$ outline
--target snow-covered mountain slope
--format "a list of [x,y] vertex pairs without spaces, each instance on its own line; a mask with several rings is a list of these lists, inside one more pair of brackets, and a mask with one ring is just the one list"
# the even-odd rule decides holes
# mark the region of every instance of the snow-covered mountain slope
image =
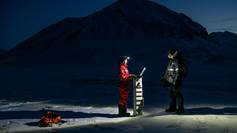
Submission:
[[159,60],[158,63],[165,57],[167,50],[174,47],[183,50],[185,54],[190,57],[200,55],[206,56],[210,53],[209,49],[213,45],[205,39],[208,37],[206,29],[199,24],[193,21],[188,17],[181,13],[177,13],[163,6],[148,0],[120,0],[97,12],[82,18],[67,18],[42,30],[37,34],[26,40],[10,51],[3,58],[8,61],[12,62],[23,63],[54,64],[52,63],[67,64],[83,64],[104,65],[107,63],[115,63],[114,60],[116,60],[122,55],[132,55],[137,60],[149,63],[154,63],[154,59]]
[[[191,63],[188,77],[188,83],[193,86],[198,85],[215,85],[215,87],[226,88],[232,89],[231,84],[235,78],[233,72],[236,72],[235,68],[227,63],[224,63],[225,67],[217,65],[213,68],[203,68],[203,66],[211,64],[207,61],[213,61],[218,60],[227,61],[226,58],[219,58],[225,56],[229,53],[224,51],[231,51],[230,53],[234,53],[237,49],[229,48],[235,46],[236,35],[228,32],[223,33],[226,37],[224,35],[216,36],[222,33],[214,33],[208,35],[204,27],[193,21],[188,17],[183,14],[174,12],[163,6],[148,0],[120,0],[97,12],[82,18],[67,18],[42,30],[37,34],[26,40],[2,56],[0,62],[5,62],[17,65],[10,67],[0,66],[1,75],[0,80],[5,82],[2,83],[3,89],[1,89],[0,97],[5,98],[8,94],[12,98],[21,99],[20,93],[23,92],[24,98],[39,98],[34,96],[43,93],[45,99],[56,97],[68,96],[76,99],[79,93],[83,98],[94,97],[94,95],[90,96],[90,90],[86,91],[87,95],[79,92],[85,87],[71,88],[72,81],[79,82],[82,80],[94,81],[99,80],[117,80],[117,61],[120,56],[129,55],[132,57],[129,63],[129,69],[131,73],[139,74],[143,66],[147,67],[144,80],[149,82],[144,84],[155,83],[155,87],[159,86],[159,79],[162,75],[166,66],[167,60],[167,51],[171,48],[175,47],[181,50]],[[116,93],[116,85],[112,83],[112,86],[103,86],[103,88],[115,88],[108,91],[108,95]],[[29,68],[22,67],[18,68],[17,64],[37,66],[34,68]],[[78,92],[74,96],[68,95],[72,93],[67,89],[74,89],[71,91]],[[194,64],[205,60],[204,64]],[[56,88],[61,92],[54,94]],[[227,42],[223,43],[219,41],[227,40]],[[49,68],[51,64],[57,64]],[[46,90],[51,92],[44,94]]]
[[216,49],[213,49],[218,53],[211,59],[214,61],[218,61],[222,62],[224,61],[228,63],[233,62],[231,63],[235,63],[237,58],[236,52],[237,46],[237,35],[233,33],[226,31],[224,32],[216,32],[212,33],[208,36],[208,40],[212,41],[216,45]]
[[214,32],[210,34],[209,33],[208,39],[209,39],[214,42],[221,46],[224,46],[229,47],[233,49],[237,48],[237,35],[231,32],[226,31],[224,32]]

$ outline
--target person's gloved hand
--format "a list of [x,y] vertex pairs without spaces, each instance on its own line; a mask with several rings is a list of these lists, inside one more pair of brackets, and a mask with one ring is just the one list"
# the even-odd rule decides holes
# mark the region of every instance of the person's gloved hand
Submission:
[[162,78],[161,76],[160,81],[162,84],[165,82],[165,78],[163,77]]
[[129,78],[127,79],[132,80],[134,80],[132,79],[138,77],[134,74],[130,74]]
[[137,75],[136,78],[139,79],[143,77],[144,76]]
[[169,84],[164,77],[161,77],[160,81],[162,86],[164,87],[168,87]]

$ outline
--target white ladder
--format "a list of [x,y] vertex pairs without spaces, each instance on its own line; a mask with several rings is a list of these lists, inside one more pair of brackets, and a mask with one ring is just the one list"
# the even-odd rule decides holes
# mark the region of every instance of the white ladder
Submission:
[[143,93],[142,78],[134,78],[133,81],[133,116],[141,115],[143,114],[144,100]]

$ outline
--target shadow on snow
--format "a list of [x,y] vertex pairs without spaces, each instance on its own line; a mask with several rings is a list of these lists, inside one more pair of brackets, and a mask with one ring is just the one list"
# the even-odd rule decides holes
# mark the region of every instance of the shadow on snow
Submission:
[[[185,113],[183,114],[178,114],[181,115],[237,115],[237,108],[235,107],[227,107],[220,109],[216,109],[209,107],[201,107],[197,108],[191,108],[185,109]],[[147,116],[145,117],[154,117],[158,116],[171,115],[178,115],[175,113],[167,113],[162,111],[162,112],[155,113]]]

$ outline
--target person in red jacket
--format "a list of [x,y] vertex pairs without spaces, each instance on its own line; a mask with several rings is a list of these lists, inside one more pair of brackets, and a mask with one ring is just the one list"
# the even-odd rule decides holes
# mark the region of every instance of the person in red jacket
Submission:
[[125,56],[121,58],[119,62],[119,78],[120,80],[119,85],[118,89],[119,87],[119,99],[118,108],[119,114],[117,114],[121,117],[126,117],[130,116],[130,113],[127,113],[127,105],[129,90],[129,82],[135,77],[137,76],[133,74],[129,74],[128,68],[128,64],[127,64],[129,59],[131,59],[127,56]]

